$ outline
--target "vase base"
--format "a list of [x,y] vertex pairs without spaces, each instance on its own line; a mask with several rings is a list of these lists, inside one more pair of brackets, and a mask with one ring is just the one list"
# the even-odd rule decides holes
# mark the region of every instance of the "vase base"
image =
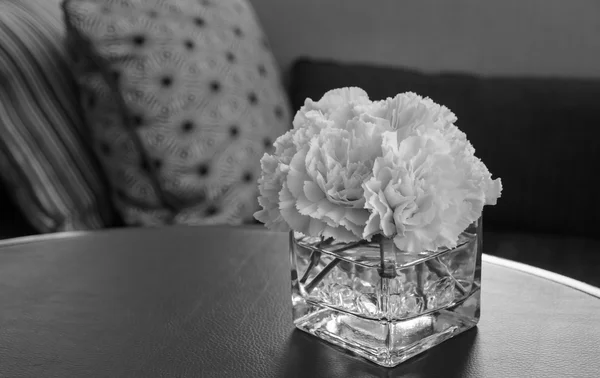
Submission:
[[478,323],[480,310],[480,290],[477,289],[461,301],[444,308],[407,319],[391,321],[365,318],[320,304],[308,302],[301,298],[296,298],[300,303],[296,302],[295,309],[295,326],[299,329],[331,343],[351,351],[379,365],[386,367],[393,367],[473,327]]

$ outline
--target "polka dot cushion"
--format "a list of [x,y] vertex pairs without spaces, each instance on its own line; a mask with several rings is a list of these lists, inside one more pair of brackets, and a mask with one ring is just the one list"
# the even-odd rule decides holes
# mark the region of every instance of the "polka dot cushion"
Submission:
[[83,94],[82,101],[95,142],[95,147],[113,187],[116,204],[128,224],[157,225],[176,223],[196,224],[235,223],[252,220],[252,213],[257,209],[257,180],[260,170],[259,158],[272,148],[272,142],[290,127],[290,111],[268,43],[248,2],[244,0],[66,0],[63,7],[68,31],[67,42],[73,55],[76,75]]

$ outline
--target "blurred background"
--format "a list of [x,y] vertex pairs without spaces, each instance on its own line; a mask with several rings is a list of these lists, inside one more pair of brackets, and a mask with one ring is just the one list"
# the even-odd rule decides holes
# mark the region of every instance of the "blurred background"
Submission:
[[[600,200],[595,172],[600,161],[598,107],[600,96],[600,3],[593,0],[457,0],[453,1],[343,0],[266,0],[202,2],[193,23],[200,28],[187,46],[203,45],[203,54],[187,57],[188,61],[209,61],[207,69],[212,79],[194,93],[200,98],[212,96],[207,112],[240,102],[244,112],[229,111],[208,122],[200,112],[191,119],[216,135],[209,144],[206,133],[186,137],[191,146],[177,147],[177,159],[160,149],[159,136],[172,140],[173,118],[168,118],[155,133],[143,134],[142,140],[156,140],[140,156],[131,159],[137,170],[134,174],[130,165],[114,170],[129,159],[108,160],[106,154],[126,144],[125,158],[136,152],[123,130],[113,141],[95,122],[101,119],[92,107],[110,106],[110,99],[90,85],[95,77],[80,68],[87,56],[73,56],[77,42],[68,39],[59,0],[11,0],[1,4],[0,79],[1,172],[0,237],[5,238],[50,232],[111,227],[180,224],[253,224],[251,214],[256,208],[256,185],[258,160],[275,138],[291,126],[291,118],[307,98],[319,99],[329,89],[359,85],[375,100],[412,90],[450,108],[493,175],[503,179],[504,193],[497,206],[484,210],[484,252],[538,266],[600,286]],[[73,156],[86,156],[90,163],[76,165],[84,184],[94,196],[76,196],[80,189],[66,188],[65,162],[82,159],[56,157],[56,145],[74,149],[65,132],[72,133],[82,146],[91,145],[89,156],[81,146]],[[81,112],[61,116],[41,109],[38,116],[28,118],[35,106],[65,109],[68,102],[81,105]],[[107,23],[121,15],[117,8],[95,9],[87,15]],[[122,31],[121,43],[132,48],[140,41],[137,26]],[[190,1],[157,2],[158,14],[185,8]],[[100,45],[107,32],[99,32],[82,22],[76,33],[92,35]],[[71,86],[54,84],[46,78],[57,76],[39,66],[57,68]],[[59,130],[68,121],[77,126],[52,134],[61,142],[46,146],[48,129]],[[32,64],[45,79],[32,76],[27,65],[32,56],[40,61]],[[137,1],[131,3],[149,18],[153,10]],[[75,213],[83,211],[86,221],[68,221]],[[198,161],[181,163],[198,150]],[[95,73],[110,85],[105,69]],[[210,171],[222,175],[207,182]],[[163,215],[163,208],[177,213],[171,217]],[[271,72],[282,80],[268,80]],[[40,38],[50,38],[53,42],[39,43]],[[58,86],[67,94],[56,96]],[[257,122],[261,133],[251,130]],[[199,163],[209,155],[210,164]],[[39,30],[34,32],[29,17]],[[131,188],[119,187],[131,181]]]
[[428,72],[453,71],[485,75],[584,78],[600,78],[600,15],[600,5],[594,0],[575,0],[567,3],[560,0],[495,1],[460,0],[449,2],[438,0],[408,1],[376,0],[371,2],[335,0],[308,0],[300,2],[289,0],[251,0],[253,5],[271,42],[274,54],[283,70],[288,73],[290,65],[299,57],[406,67]]

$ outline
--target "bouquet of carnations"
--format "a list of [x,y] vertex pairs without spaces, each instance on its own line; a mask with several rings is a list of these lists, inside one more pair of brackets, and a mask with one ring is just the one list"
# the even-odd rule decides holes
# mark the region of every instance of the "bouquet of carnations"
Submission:
[[407,252],[434,251],[441,247],[454,248],[459,236],[467,227],[481,216],[484,205],[494,205],[501,194],[502,187],[500,179],[493,180],[485,164],[474,155],[475,150],[462,131],[455,124],[457,117],[447,108],[413,93],[405,93],[380,101],[371,101],[363,89],[352,87],[329,91],[317,102],[308,99],[295,116],[292,129],[274,142],[274,154],[265,154],[261,160],[262,174],[258,182],[260,193],[258,200],[262,208],[254,216],[271,230],[287,231],[292,230],[310,236],[335,239],[340,242],[368,241],[376,235],[392,239],[396,247]]

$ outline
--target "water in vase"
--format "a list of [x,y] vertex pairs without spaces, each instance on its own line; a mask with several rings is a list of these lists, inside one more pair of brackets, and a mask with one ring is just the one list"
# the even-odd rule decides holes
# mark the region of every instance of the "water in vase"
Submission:
[[462,233],[456,248],[409,254],[395,248],[391,239],[375,240],[371,242],[340,243],[295,233],[290,233],[290,252],[292,267],[292,298],[295,324],[297,328],[350,350],[382,366],[394,366],[476,325],[480,315],[481,249],[481,220],[473,224]]

